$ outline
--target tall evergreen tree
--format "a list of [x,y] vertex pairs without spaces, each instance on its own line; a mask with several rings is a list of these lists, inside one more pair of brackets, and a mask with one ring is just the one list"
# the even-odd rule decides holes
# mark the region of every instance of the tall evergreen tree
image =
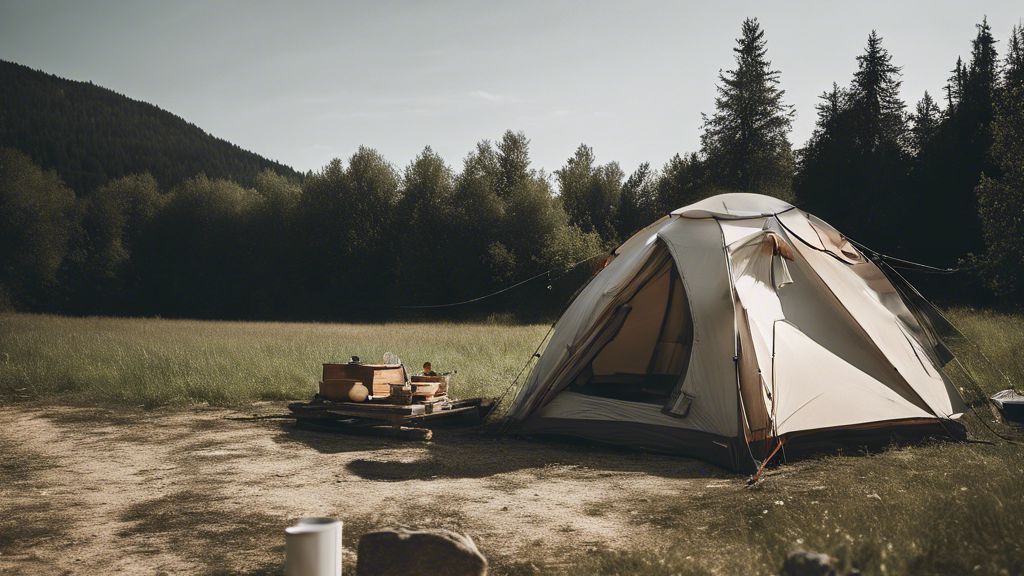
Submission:
[[899,96],[901,68],[892,64],[892,57],[882,45],[882,38],[872,29],[864,54],[858,56],[858,69],[855,73],[850,92],[850,97],[859,146],[864,154],[885,148],[896,151],[902,146],[906,131],[905,105]]
[[982,271],[986,282],[993,292],[1005,302],[1019,307],[1024,301],[1024,86],[1016,86],[1011,88],[998,107],[993,126],[994,141],[992,156],[999,166],[1002,174],[998,179],[983,175],[976,190],[979,200],[979,208],[986,248]]
[[951,72],[951,74],[944,88],[946,94],[947,106],[947,114],[951,114],[956,108],[963,96],[963,90],[966,79],[966,69],[963,64],[962,58],[958,57],[955,67]]
[[977,26],[978,34],[972,42],[972,53],[970,65],[967,71],[963,89],[962,106],[966,107],[962,112],[969,116],[970,121],[985,127],[981,130],[985,132],[994,115],[995,96],[998,89],[999,79],[999,65],[993,37],[986,18]]
[[916,212],[928,227],[943,226],[958,230],[956,235],[929,235],[923,223],[921,233],[907,236],[919,238],[920,243],[916,250],[916,257],[941,264],[953,265],[970,252],[979,253],[985,250],[975,190],[983,173],[992,178],[999,178],[1001,169],[991,158],[992,137],[991,126],[999,90],[998,59],[993,38],[987,20],[977,25],[977,34],[972,43],[971,58],[965,66],[959,59],[947,86],[948,104],[936,133],[922,148],[916,159],[912,177],[912,189],[916,190]]
[[1012,28],[1010,37],[1007,43],[1007,51],[1003,66],[1003,86],[1008,93],[1017,87],[1024,86],[1024,24],[1020,24]]
[[792,152],[788,136],[795,113],[792,107],[783,102],[784,92],[779,86],[780,72],[772,69],[767,57],[766,41],[757,19],[746,19],[743,23],[735,52],[736,68],[719,74],[718,95],[715,100],[716,111],[712,116],[703,115],[702,154],[712,169],[718,184],[723,187],[742,191],[759,192],[790,198],[792,190],[793,164]]
[[929,93],[925,91],[924,95],[918,103],[910,117],[912,124],[910,142],[913,154],[919,154],[927,142],[933,138],[938,129],[942,112]]
[[880,248],[899,251],[903,240],[896,224],[907,204],[905,185],[908,166],[905,105],[899,97],[900,68],[892,63],[892,57],[882,45],[882,38],[872,30],[865,52],[858,57],[858,69],[848,90],[833,84],[832,90],[823,94],[819,103],[816,128],[806,147],[800,153],[797,194],[804,206],[828,220],[853,236]]

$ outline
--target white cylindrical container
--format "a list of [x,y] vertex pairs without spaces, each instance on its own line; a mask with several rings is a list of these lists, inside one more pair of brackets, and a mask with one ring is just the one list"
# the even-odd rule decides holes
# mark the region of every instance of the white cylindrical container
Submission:
[[342,576],[342,521],[326,518],[305,518],[297,521],[296,526],[286,528],[285,572],[286,576]]

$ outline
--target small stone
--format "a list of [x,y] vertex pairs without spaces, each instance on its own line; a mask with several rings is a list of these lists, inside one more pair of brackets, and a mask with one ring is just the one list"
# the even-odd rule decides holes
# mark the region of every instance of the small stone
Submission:
[[835,576],[836,572],[833,566],[831,557],[826,554],[820,554],[806,551],[801,549],[797,549],[789,554],[786,558],[782,567],[781,576]]
[[359,540],[356,574],[360,576],[407,576],[428,574],[440,576],[485,576],[487,572],[487,561],[479,551],[470,537],[447,530],[413,530],[399,528],[367,533]]

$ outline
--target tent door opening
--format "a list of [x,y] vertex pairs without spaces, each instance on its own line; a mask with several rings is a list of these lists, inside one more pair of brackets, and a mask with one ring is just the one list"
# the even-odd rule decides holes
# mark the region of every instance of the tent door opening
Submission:
[[660,243],[658,250],[665,251],[664,263],[653,271],[626,303],[628,315],[611,340],[606,342],[577,375],[570,386],[570,390],[577,393],[620,400],[665,405],[687,369],[693,342],[693,325],[688,299],[673,259],[667,253],[667,247]]

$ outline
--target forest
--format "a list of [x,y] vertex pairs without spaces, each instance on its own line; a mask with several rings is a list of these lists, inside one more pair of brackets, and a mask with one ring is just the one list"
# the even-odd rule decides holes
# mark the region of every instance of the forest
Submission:
[[[427,146],[407,167],[395,167],[377,151],[367,147],[305,175],[216,139],[169,113],[92,85],[64,80],[14,64],[0,62],[0,127],[0,309],[80,315],[160,316],[173,318],[355,320],[510,317],[522,320],[551,319],[620,242],[674,209],[722,192],[757,192],[789,200],[878,252],[959,272],[908,277],[929,297],[943,303],[1019,308],[1024,300],[1024,27],[1018,26],[999,44],[984,20],[937,94],[926,93],[911,107],[900,98],[901,70],[875,32],[869,34],[852,80],[838,82],[819,97],[815,133],[800,149],[788,140],[795,111],[786,102],[782,72],[771,67],[765,32],[755,19],[747,19],[734,48],[735,66],[719,74],[714,110],[703,117],[700,150],[677,155],[659,169],[646,163],[629,175],[615,162],[597,164],[593,150],[583,143],[553,174],[531,167],[528,135],[510,130],[494,140],[483,140],[454,168]],[[434,308],[511,288],[495,296],[453,307]]]
[[80,195],[91,193],[111,180],[132,174],[149,172],[164,188],[169,189],[200,173],[216,178],[230,179],[251,188],[259,171],[270,170],[279,175],[299,177],[293,169],[244,150],[229,142],[212,136],[185,120],[148,103],[136,101],[91,83],[70,81],[14,63],[0,60],[0,146],[15,148],[27,154],[44,169],[56,171],[66,185]]

